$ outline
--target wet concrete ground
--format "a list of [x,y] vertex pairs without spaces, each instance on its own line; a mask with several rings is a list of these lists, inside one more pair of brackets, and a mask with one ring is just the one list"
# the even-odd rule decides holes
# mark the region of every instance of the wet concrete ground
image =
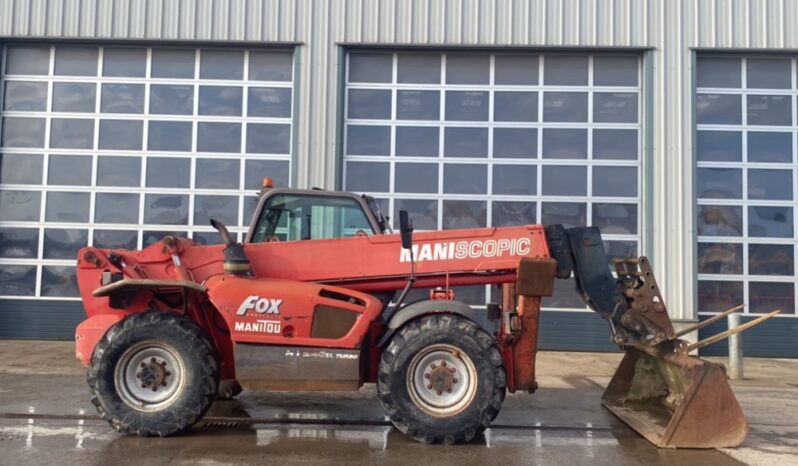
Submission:
[[[202,423],[185,435],[165,439],[121,437],[97,417],[88,400],[83,368],[71,359],[71,345],[28,342],[21,354],[22,347],[0,341],[0,379],[0,464],[108,464],[121,465],[200,464],[389,464],[516,464],[633,465],[646,464],[713,465],[742,464],[723,452],[711,450],[659,450],[650,445],[599,405],[602,389],[618,360],[618,355],[582,353],[541,353],[539,357],[540,389],[535,395],[522,394],[508,395],[502,411],[491,429],[468,445],[448,446],[419,444],[393,429],[384,417],[373,386],[364,386],[359,392],[339,394],[244,392],[235,400],[216,403]],[[751,379],[734,387],[753,426],[744,448],[730,452],[748,464],[798,464],[798,401],[798,387],[768,379],[768,374],[784,373],[784,365],[754,369],[748,367]],[[757,412],[751,415],[751,404]]]

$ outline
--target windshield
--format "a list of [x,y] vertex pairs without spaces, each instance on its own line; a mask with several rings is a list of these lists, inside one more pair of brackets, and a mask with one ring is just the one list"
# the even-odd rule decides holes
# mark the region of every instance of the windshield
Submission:
[[253,243],[272,241],[289,241],[338,238],[354,236],[359,233],[370,235],[375,233],[369,222],[367,217],[360,204],[353,199],[343,197],[284,194],[275,194],[269,198],[260,215],[252,239]]

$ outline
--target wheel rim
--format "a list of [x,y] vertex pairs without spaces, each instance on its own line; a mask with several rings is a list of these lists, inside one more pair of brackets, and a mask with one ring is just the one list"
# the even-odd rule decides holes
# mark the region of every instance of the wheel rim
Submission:
[[452,416],[461,412],[473,401],[477,390],[478,380],[475,367],[469,356],[454,346],[442,344],[428,346],[414,357],[409,366],[407,376],[408,390],[412,400],[420,409],[433,416],[440,417]]
[[124,352],[115,370],[115,382],[118,394],[125,403],[136,410],[148,412],[161,410],[173,404],[180,394],[185,386],[186,370],[182,359],[174,348],[162,342],[156,341],[145,341],[132,346]]

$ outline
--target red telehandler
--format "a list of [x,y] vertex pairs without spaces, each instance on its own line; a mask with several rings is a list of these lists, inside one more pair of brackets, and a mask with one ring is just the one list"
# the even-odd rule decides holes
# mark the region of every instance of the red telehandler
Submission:
[[[386,414],[400,431],[422,442],[466,442],[485,429],[498,414],[506,392],[533,391],[541,297],[552,295],[555,279],[575,276],[577,289],[587,304],[609,322],[613,341],[627,353],[607,389],[602,403],[659,447],[725,447],[738,445],[746,434],[746,420],[726,380],[724,368],[688,354],[697,347],[677,338],[646,258],[616,259],[614,277],[598,229],[532,225],[413,233],[406,211],[400,213],[400,234],[393,234],[374,200],[366,195],[318,190],[275,189],[266,181],[244,243],[236,243],[223,224],[212,221],[224,244],[205,246],[171,235],[140,251],[87,247],[79,251],[77,276],[87,318],[76,330],[76,356],[87,366],[91,399],[101,415],[120,433],[165,436],[181,432],[200,420],[216,397],[232,397],[244,389],[356,391],[363,383],[375,383]],[[452,286],[495,284],[501,291],[501,303],[476,309],[456,299]],[[412,288],[431,288],[428,298],[407,302]]]

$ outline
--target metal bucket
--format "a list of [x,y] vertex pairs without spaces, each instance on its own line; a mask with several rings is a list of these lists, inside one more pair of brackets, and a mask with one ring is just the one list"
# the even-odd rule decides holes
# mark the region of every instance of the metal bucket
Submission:
[[602,404],[632,428],[658,447],[665,448],[713,448],[738,446],[745,439],[747,431],[747,421],[727,381],[725,370],[723,366],[698,359],[678,350],[670,353],[652,354],[630,346],[602,397]]

